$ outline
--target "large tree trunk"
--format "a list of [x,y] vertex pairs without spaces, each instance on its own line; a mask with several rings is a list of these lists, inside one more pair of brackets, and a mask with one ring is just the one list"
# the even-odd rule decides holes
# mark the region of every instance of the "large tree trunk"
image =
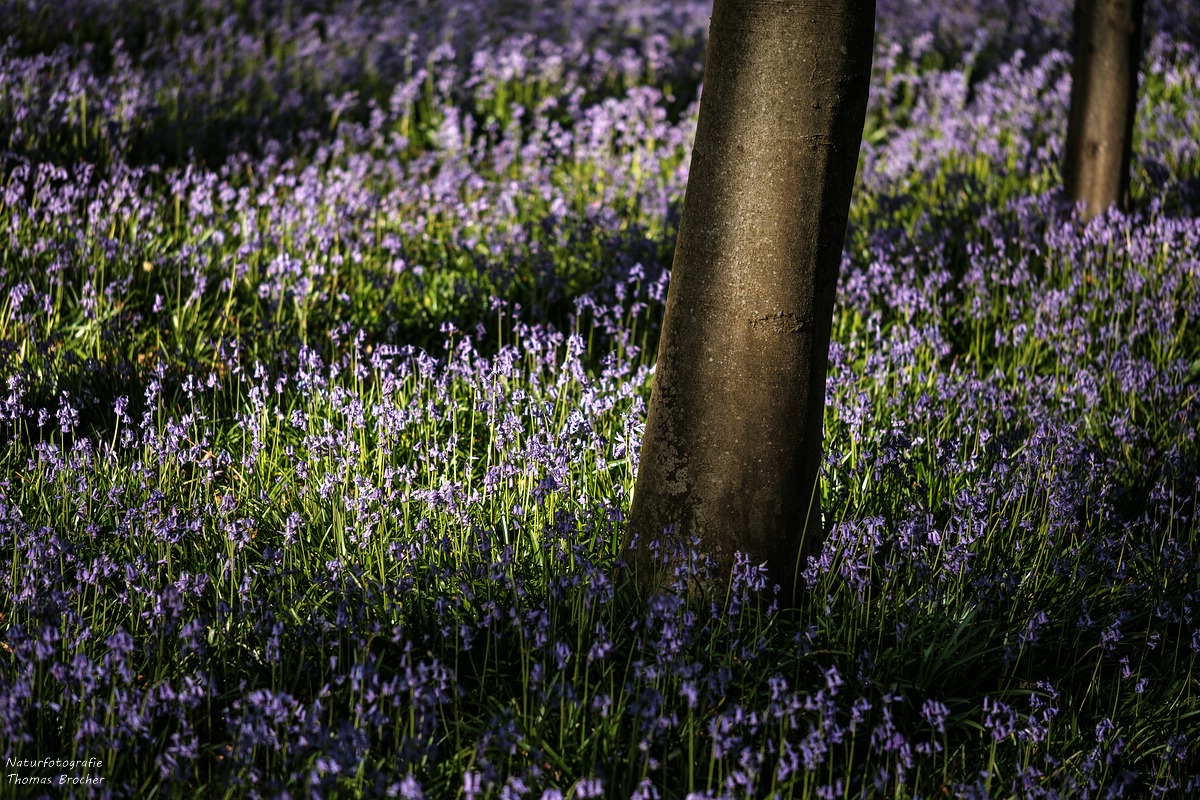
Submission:
[[1064,170],[1065,188],[1070,199],[1083,205],[1083,218],[1089,220],[1115,204],[1122,210],[1128,210],[1129,178],[1132,133],[1136,107],[1143,21],[1143,0],[1076,0],[1074,15],[1074,35],[1072,81]]
[[715,0],[697,129],[629,526],[639,543],[626,552],[644,590],[656,587],[670,560],[646,544],[663,534],[676,545],[698,537],[701,553],[716,560],[719,578],[728,577],[737,550],[746,553],[755,565],[766,561],[771,577],[790,592],[801,557],[818,549],[823,539],[819,484],[826,371],[836,285],[868,96],[875,16],[875,0]]

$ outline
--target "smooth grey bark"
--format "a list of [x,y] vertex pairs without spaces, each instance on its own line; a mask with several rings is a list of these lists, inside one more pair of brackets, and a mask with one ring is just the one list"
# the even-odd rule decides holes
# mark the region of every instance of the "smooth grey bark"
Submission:
[[717,562],[717,580],[728,578],[736,550],[746,553],[754,565],[766,561],[770,577],[788,592],[794,587],[798,563],[823,543],[819,480],[826,371],[836,287],[869,90],[875,15],[875,0],[715,0],[698,122],[629,524],[626,556],[645,592],[656,587],[672,563],[647,543],[660,535],[679,547],[695,536],[701,553]]
[[1072,201],[1083,204],[1082,217],[1089,220],[1116,204],[1120,210],[1128,210],[1132,134],[1136,108],[1144,7],[1144,0],[1076,0],[1074,11],[1074,33],[1071,98],[1065,151],[1064,180],[1067,195]]

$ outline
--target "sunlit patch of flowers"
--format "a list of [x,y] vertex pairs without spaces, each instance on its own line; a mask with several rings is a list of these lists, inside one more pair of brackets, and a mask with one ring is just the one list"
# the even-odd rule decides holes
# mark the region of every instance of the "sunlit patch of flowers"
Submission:
[[694,548],[662,555],[676,569],[663,593],[641,598],[622,569],[621,551],[695,117],[709,4],[428,2],[73,0],[3,4],[0,16],[0,604],[0,742],[5,796],[38,796],[59,772],[28,764],[76,758],[80,791],[103,796],[592,798],[1185,796],[1200,790],[1200,577],[1200,68],[1194,12],[1151,2],[1133,174],[1136,210],[1082,226],[1056,195],[1069,84],[1069,3],[880,4],[876,78],[842,273],[827,391],[826,548],[807,565],[802,607],[782,608],[762,566],[741,558],[726,591],[696,592],[711,564]]

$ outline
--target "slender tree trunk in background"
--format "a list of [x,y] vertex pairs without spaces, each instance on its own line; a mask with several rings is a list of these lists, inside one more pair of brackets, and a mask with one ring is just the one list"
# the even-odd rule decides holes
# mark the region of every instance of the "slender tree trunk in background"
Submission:
[[644,590],[652,590],[668,565],[646,545],[666,530],[675,544],[698,536],[701,552],[718,562],[718,578],[728,577],[737,550],[748,554],[753,564],[766,562],[772,579],[790,592],[802,556],[818,551],[823,539],[819,493],[825,383],[835,293],[868,96],[875,17],[875,0],[715,0],[698,122],[629,525],[627,558]]
[[1123,211],[1128,209],[1131,143],[1137,98],[1144,0],[1076,0],[1074,15],[1074,34],[1072,83],[1064,171],[1065,186],[1069,199],[1084,204],[1083,217],[1087,221],[1116,204]]

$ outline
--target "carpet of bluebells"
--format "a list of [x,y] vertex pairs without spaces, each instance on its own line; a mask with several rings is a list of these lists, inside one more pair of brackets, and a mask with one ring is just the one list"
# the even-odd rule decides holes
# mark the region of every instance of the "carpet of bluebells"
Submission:
[[[613,0],[0,0],[0,796],[537,798],[1178,797],[1200,789],[1200,12],[1150,0],[1133,169],[1133,209],[1083,225],[1058,191],[1070,80],[1070,1],[880,2],[873,91],[843,265],[827,389],[825,507],[830,533],[801,608],[777,608],[759,565],[740,561],[727,591],[637,596],[621,567],[621,547],[694,127],[710,3]],[[684,552],[675,588],[708,563]]]

